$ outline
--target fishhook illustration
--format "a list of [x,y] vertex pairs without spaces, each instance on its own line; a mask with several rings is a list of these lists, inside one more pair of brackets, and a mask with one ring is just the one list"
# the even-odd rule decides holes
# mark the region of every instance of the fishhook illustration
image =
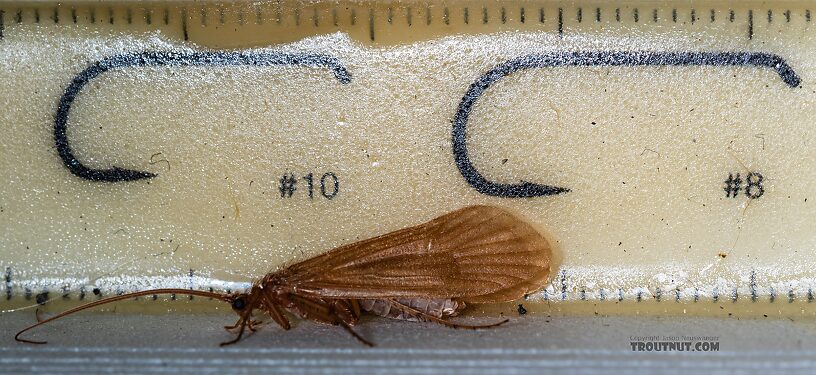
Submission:
[[782,57],[773,54],[753,52],[659,52],[637,51],[595,51],[593,52],[557,52],[528,55],[509,60],[491,69],[472,83],[460,102],[452,127],[453,154],[456,165],[467,183],[480,193],[491,196],[517,198],[553,195],[568,192],[568,188],[540,184],[526,181],[516,184],[507,184],[494,182],[487,179],[476,169],[469,158],[466,141],[468,120],[475,103],[494,83],[515,72],[533,68],[596,66],[747,66],[773,69],[788,86],[794,88],[800,85],[801,79]]
[[296,66],[321,67],[329,69],[340,83],[346,84],[351,81],[351,75],[338,59],[327,55],[303,53],[253,52],[163,52],[159,51],[121,54],[109,57],[96,62],[75,76],[62,95],[55,118],[54,133],[56,148],[64,164],[74,175],[93,181],[115,182],[140,180],[155,177],[155,173],[121,168],[114,166],[109,169],[93,169],[82,164],[76,157],[71,149],[67,135],[67,130],[69,114],[76,97],[89,82],[101,74],[113,69],[140,67],[179,66],[183,67],[194,66],[214,66],[219,67],[242,66]]

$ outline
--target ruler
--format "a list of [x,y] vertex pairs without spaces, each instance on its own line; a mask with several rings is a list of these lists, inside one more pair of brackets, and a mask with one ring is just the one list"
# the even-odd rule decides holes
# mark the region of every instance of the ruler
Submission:
[[152,287],[237,290],[275,268],[310,257],[337,246],[413,225],[468,204],[504,206],[532,223],[553,243],[556,256],[551,283],[527,302],[655,303],[656,307],[678,302],[691,311],[704,302],[794,303],[796,312],[815,298],[816,182],[813,121],[816,32],[809,2],[476,2],[279,2],[249,3],[126,2],[0,3],[0,97],[2,101],[0,151],[0,264],[5,277],[0,304],[11,307],[54,300],[83,300]]

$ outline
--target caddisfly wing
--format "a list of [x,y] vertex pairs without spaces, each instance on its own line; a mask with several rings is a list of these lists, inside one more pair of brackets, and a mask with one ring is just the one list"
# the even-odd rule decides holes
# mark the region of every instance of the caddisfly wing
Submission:
[[342,246],[314,258],[292,265],[282,272],[283,283],[303,293],[333,298],[377,299],[398,297],[455,299],[471,303],[491,303],[515,300],[542,287],[550,272],[551,248],[547,240],[531,226],[504,210],[488,206],[471,206],[447,214],[422,224],[359,242]]

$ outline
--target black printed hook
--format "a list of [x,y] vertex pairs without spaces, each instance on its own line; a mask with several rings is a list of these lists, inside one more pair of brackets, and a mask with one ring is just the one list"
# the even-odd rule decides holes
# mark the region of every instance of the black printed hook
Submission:
[[507,61],[490,70],[471,84],[461,101],[454,119],[452,128],[453,154],[458,169],[467,182],[481,194],[500,197],[535,197],[559,194],[570,191],[566,188],[521,181],[519,184],[505,184],[489,181],[473,166],[468,154],[466,142],[466,125],[474,104],[489,87],[504,77],[518,71],[533,68],[542,68],[574,66],[749,66],[773,69],[787,86],[794,87],[800,86],[801,80],[791,67],[779,56],[773,54],[748,52],[674,52],[620,51],[598,51],[594,52],[558,52],[528,55]]
[[54,137],[57,150],[65,166],[75,175],[93,181],[117,182],[122,181],[131,181],[155,177],[154,173],[119,168],[114,166],[109,169],[93,169],[82,164],[73,153],[70,147],[66,130],[71,107],[76,97],[88,82],[107,71],[118,68],[169,66],[217,66],[221,67],[236,66],[275,66],[286,65],[316,67],[322,67],[331,70],[337,80],[344,84],[350,83],[351,76],[347,69],[335,58],[327,55],[302,53],[294,54],[272,52],[266,53],[231,52],[142,52],[112,56],[96,62],[75,76],[61,97],[55,119],[54,130]]

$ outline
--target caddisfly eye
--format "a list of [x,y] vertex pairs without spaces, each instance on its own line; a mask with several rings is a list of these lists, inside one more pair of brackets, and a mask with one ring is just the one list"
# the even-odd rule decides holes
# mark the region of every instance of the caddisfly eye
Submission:
[[240,297],[235,299],[232,303],[232,308],[235,310],[242,310],[246,307],[246,303],[244,297]]

